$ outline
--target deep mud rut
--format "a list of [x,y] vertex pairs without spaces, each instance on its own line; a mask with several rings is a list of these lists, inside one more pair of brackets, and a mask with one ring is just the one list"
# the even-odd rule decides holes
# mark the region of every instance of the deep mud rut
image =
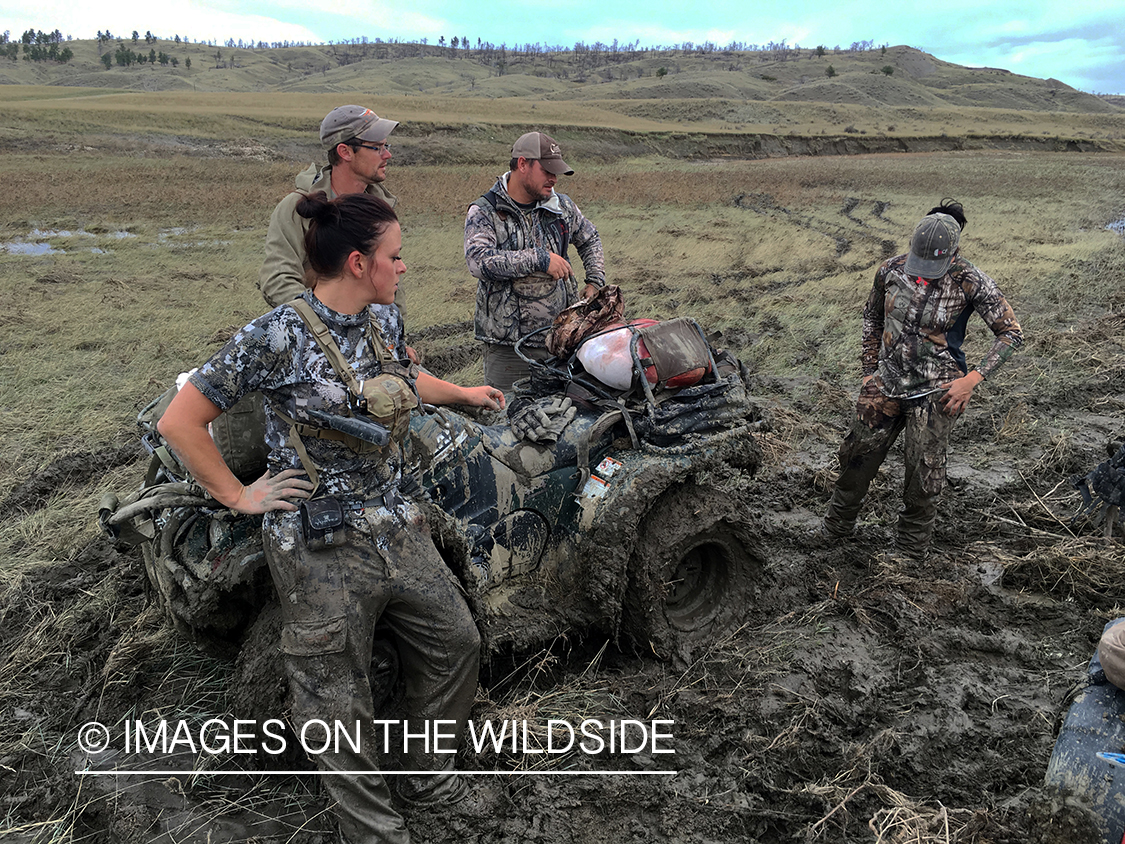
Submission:
[[[878,481],[856,541],[816,548],[806,536],[823,508],[839,424],[795,423],[803,410],[786,405],[790,385],[765,385],[784,435],[766,434],[766,462],[755,483],[762,520],[755,553],[767,563],[745,625],[681,665],[666,664],[626,646],[575,636],[539,653],[493,660],[474,713],[476,719],[611,717],[671,721],[673,754],[572,754],[543,762],[543,756],[487,750],[463,755],[462,769],[524,771],[517,776],[475,777],[501,790],[504,799],[487,818],[469,820],[448,812],[414,813],[407,821],[419,842],[952,842],[1091,842],[1100,840],[1090,818],[1077,804],[1042,788],[1043,776],[1060,717],[1119,595],[1084,590],[1047,563],[1067,558],[1082,566],[1122,560],[1121,544],[1071,537],[1050,511],[1073,512],[1078,499],[1056,491],[1063,467],[1045,463],[1043,449],[1013,450],[981,433],[1005,409],[984,399],[954,435],[949,487],[942,501],[936,552],[923,564],[888,556],[901,467],[893,452],[885,479]],[[71,562],[26,577],[0,610],[0,649],[9,664],[27,660],[28,632],[66,615],[79,640],[66,646],[67,661],[45,658],[2,714],[7,737],[0,763],[0,813],[11,841],[170,842],[335,842],[315,776],[257,777],[254,761],[225,757],[218,767],[243,776],[76,776],[75,768],[135,765],[204,770],[214,763],[203,757],[124,759],[118,753],[86,758],[75,748],[79,727],[92,720],[114,725],[124,718],[223,715],[229,711],[232,655],[211,656],[180,640],[146,604],[140,561],[98,539]],[[1088,415],[1067,457],[1072,467],[1092,468],[1119,420]],[[42,484],[28,482],[28,496],[43,498]],[[308,768],[298,756],[283,764]],[[45,654],[60,649],[40,639]],[[113,594],[109,606],[91,598]]]

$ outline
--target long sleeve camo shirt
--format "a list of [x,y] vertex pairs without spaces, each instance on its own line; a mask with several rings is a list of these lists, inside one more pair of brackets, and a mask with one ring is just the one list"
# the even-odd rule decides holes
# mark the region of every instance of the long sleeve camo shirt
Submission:
[[994,342],[975,368],[986,379],[1022,344],[1022,331],[1011,308],[993,279],[958,255],[944,277],[927,280],[908,276],[905,271],[906,254],[883,262],[876,273],[874,283],[863,312],[862,367],[864,377],[877,373],[882,391],[888,396],[902,398],[937,388],[941,384],[963,376],[968,372],[962,345],[969,317],[975,311],[994,333]]
[[605,284],[604,255],[598,231],[566,194],[555,193],[529,210],[522,209],[507,194],[507,174],[498,179],[490,194],[496,206],[483,198],[469,207],[465,223],[464,251],[469,272],[479,280],[475,318],[475,333],[478,340],[510,345],[529,331],[549,325],[554,315],[576,300],[576,291],[563,289],[563,281],[552,292],[535,291],[534,301],[513,294],[513,283],[548,270],[551,252],[566,258],[567,245],[573,245],[582,259],[586,283]]

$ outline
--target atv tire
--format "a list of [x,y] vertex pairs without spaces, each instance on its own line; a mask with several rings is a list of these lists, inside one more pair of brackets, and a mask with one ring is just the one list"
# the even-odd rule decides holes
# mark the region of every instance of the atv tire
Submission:
[[667,491],[656,500],[643,519],[630,565],[629,585],[625,601],[625,628],[640,650],[652,652],[663,659],[689,660],[694,652],[736,631],[752,606],[762,565],[752,552],[751,533],[746,520],[748,506],[738,497],[712,489],[690,485]]
[[226,652],[241,636],[258,611],[274,593],[262,547],[260,517],[222,515],[193,506],[183,506],[160,511],[155,538],[141,544],[145,572],[153,597],[178,633],[211,650]]

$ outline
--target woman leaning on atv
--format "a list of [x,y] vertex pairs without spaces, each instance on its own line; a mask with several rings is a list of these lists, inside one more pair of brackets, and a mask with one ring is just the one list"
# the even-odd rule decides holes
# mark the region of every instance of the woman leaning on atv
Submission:
[[[377,326],[368,305],[392,303],[402,273],[400,226],[390,206],[366,194],[353,194],[329,202],[322,193],[301,200],[297,212],[312,221],[306,237],[307,252],[318,281],[304,296],[249,323],[191,377],[161,419],[158,429],[196,479],[219,503],[241,513],[263,513],[263,544],[283,613],[281,644],[292,693],[294,728],[313,720],[368,725],[358,752],[342,741],[339,752],[318,754],[317,763],[329,774],[359,770],[365,774],[324,776],[346,841],[406,842],[410,838],[377,765],[369,672],[374,625],[381,620],[393,630],[406,681],[402,717],[414,722],[456,721],[458,737],[469,716],[477,684],[479,636],[461,590],[437,552],[418,507],[398,492],[402,468],[401,443],[418,396],[427,403],[456,403],[502,408],[502,392],[490,387],[462,388],[419,371],[406,357],[401,320]],[[252,390],[265,395],[270,471],[246,487],[229,471],[208,433],[207,424]],[[453,753],[424,754],[416,741],[403,761],[406,770],[435,773],[395,778],[399,799],[410,805],[450,805],[472,813],[489,795],[469,793],[464,779],[451,774]],[[342,419],[383,425],[390,437],[366,441],[315,421]]]

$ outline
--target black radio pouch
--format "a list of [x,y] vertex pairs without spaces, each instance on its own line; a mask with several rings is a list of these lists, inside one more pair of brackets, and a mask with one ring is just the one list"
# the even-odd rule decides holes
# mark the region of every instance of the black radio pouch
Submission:
[[302,501],[299,506],[302,530],[306,545],[310,551],[320,551],[343,543],[345,538],[344,516],[342,506],[337,499],[330,497],[322,497],[315,499]]

